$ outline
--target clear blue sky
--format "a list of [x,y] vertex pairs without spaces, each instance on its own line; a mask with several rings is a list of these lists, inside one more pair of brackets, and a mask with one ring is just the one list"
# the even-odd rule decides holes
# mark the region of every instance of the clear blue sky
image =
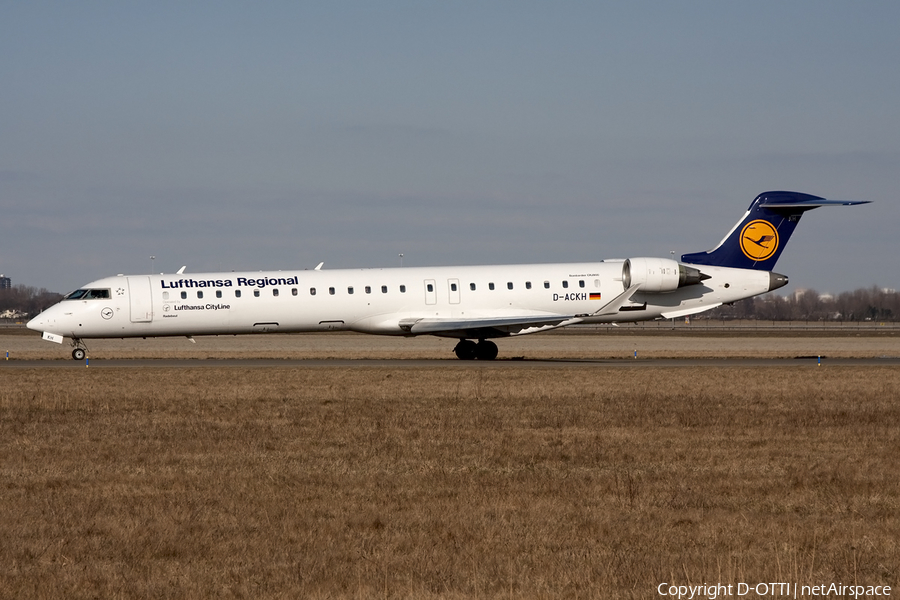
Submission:
[[874,200],[875,204],[807,213],[776,267],[798,286],[834,293],[869,285],[899,288],[896,233],[900,224],[900,2],[785,2],[155,2],[5,2],[0,11],[0,269],[18,283],[64,292],[109,274],[157,271],[250,270],[397,265],[401,251],[406,265],[581,261],[699,251],[715,246],[760,191],[790,189],[837,199]]

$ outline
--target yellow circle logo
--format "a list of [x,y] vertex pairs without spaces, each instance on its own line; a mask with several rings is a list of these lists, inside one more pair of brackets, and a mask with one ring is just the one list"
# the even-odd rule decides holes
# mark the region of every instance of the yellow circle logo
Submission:
[[753,261],[763,261],[771,257],[777,251],[779,244],[778,232],[775,227],[767,221],[763,220],[754,220],[746,225],[742,230],[740,236],[740,246],[744,254]]

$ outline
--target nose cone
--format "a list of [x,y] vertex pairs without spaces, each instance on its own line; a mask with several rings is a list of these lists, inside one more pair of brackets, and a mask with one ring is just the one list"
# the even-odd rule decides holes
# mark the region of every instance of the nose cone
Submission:
[[45,329],[43,327],[45,320],[43,317],[44,313],[43,312],[38,315],[32,319],[27,322],[26,327],[33,330],[38,331],[42,331]]
[[56,304],[43,311],[26,323],[26,326],[30,329],[37,331],[44,332],[52,331],[57,328],[57,319],[60,315],[59,305]]

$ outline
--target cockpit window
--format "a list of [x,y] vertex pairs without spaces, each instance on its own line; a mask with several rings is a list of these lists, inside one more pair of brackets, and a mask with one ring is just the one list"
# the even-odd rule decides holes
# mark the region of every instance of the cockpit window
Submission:
[[102,299],[108,299],[111,297],[109,289],[78,289],[65,297],[64,300],[73,300]]

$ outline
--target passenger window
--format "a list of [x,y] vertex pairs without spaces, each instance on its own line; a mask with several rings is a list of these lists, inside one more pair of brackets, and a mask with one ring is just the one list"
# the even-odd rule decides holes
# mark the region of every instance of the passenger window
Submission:
[[545,281],[544,284],[543,283],[545,289],[549,289],[550,287],[550,283],[549,281]]
[[333,287],[329,287],[329,294],[331,295],[335,295],[335,288]]
[[260,290],[256,289],[255,289],[253,293],[255,298],[260,296]]
[[367,294],[371,294],[372,289],[371,286],[365,286],[365,293]]
[[273,288],[273,295],[274,297],[278,297],[279,295],[279,291],[277,288]]
[[562,287],[564,288],[568,288],[568,281],[565,281],[565,279],[562,283]]
[[470,283],[470,290],[475,291],[476,289],[476,284],[474,283]]
[[400,285],[399,288],[399,290],[401,293],[405,293],[406,291],[406,286],[404,285]]
[[197,297],[198,299],[202,299],[203,297],[203,293],[202,291],[198,291],[197,293]]
[[513,290],[513,284],[512,282],[508,282],[507,287],[509,290]]
[[292,288],[292,294],[293,296],[297,296],[298,294],[298,289],[296,288]]
[[495,288],[495,286],[493,282],[491,282],[488,284],[489,290],[494,290]]
[[579,280],[579,286],[580,288],[584,288],[585,286],[585,281],[583,280]]
[[315,287],[311,287],[310,290],[310,294],[311,296],[315,296],[316,294],[316,289]]
[[451,291],[456,292],[458,288],[458,287],[456,283],[451,283]]
[[431,283],[427,284],[427,290],[428,292],[432,292],[434,291],[434,287],[433,284],[429,284]]
[[526,289],[532,289],[532,284],[530,281],[526,281],[525,286]]
[[348,286],[348,294],[352,294],[351,295],[354,293],[354,289],[351,285],[349,288]]
[[182,299],[186,299],[187,297],[187,293],[186,291],[182,291],[181,294],[180,293]]
[[222,298],[222,292],[221,290],[217,290],[216,293],[216,298]]
[[383,285],[381,288],[382,293],[387,293],[388,289],[387,286]]
[[240,298],[241,296],[241,290],[235,290],[235,296],[236,298]]

